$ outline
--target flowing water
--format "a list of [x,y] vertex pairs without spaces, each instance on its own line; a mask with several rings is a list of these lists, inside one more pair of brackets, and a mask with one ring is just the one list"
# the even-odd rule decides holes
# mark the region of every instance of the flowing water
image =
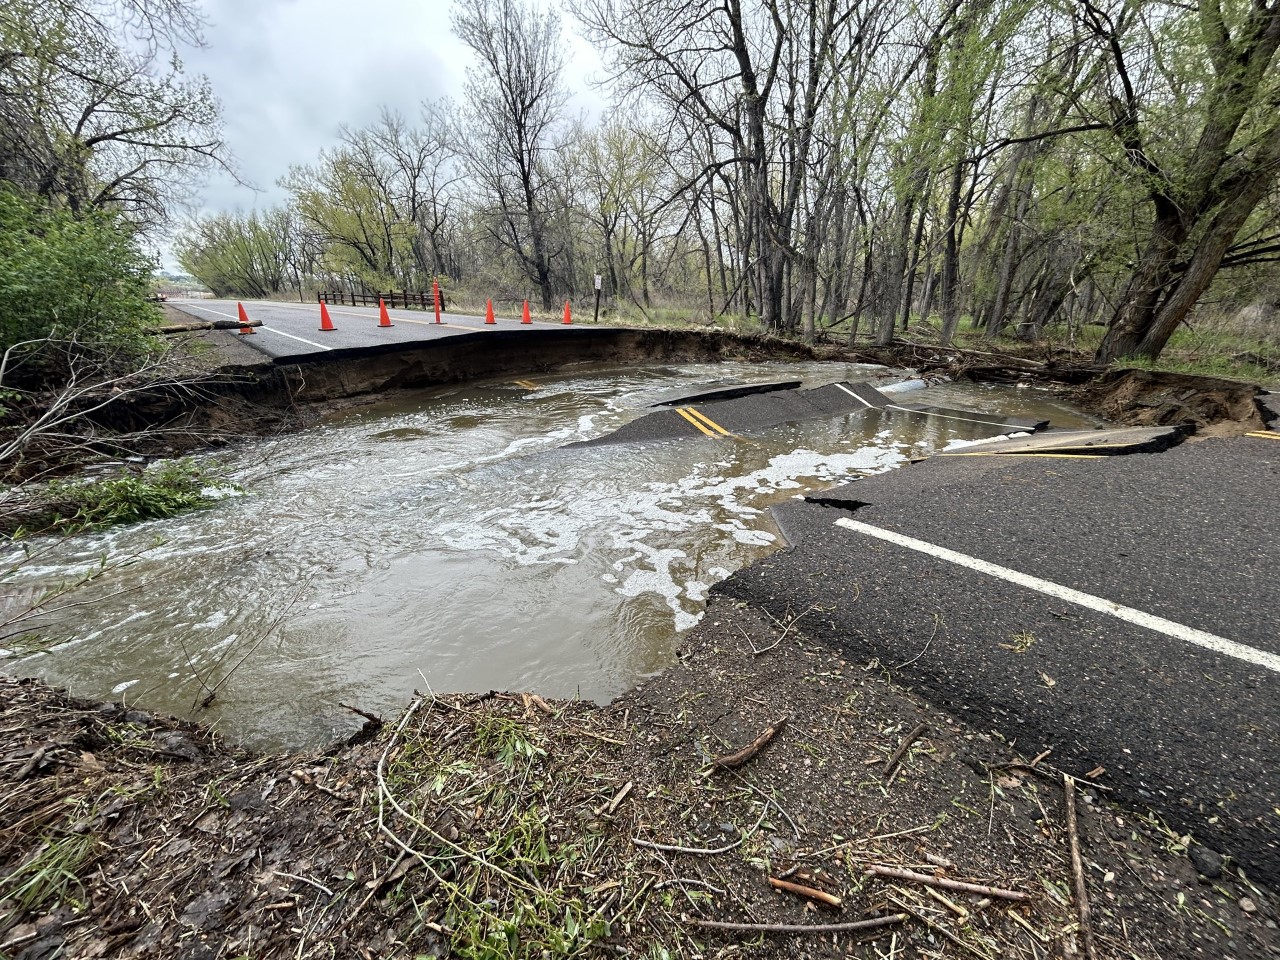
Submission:
[[[710,586],[781,545],[766,510],[771,503],[905,464],[909,459],[993,433],[977,424],[892,412],[873,412],[787,426],[735,440],[695,437],[657,444],[561,449],[565,443],[600,436],[645,413],[656,399],[712,381],[804,379],[806,386],[840,380],[899,380],[883,368],[810,363],[692,365],[579,371],[431,390],[362,408],[290,437],[247,444],[217,455],[218,467],[246,491],[207,510],[44,545],[12,578],[8,591],[29,594],[105,563],[119,565],[67,599],[76,602],[41,624],[47,652],[21,655],[15,646],[3,669],[44,678],[84,696],[122,698],[146,708],[185,715],[214,687],[218,697],[198,716],[246,743],[267,747],[317,746],[352,727],[339,702],[392,713],[417,689],[443,691],[511,689],[606,700],[671,662],[682,632],[698,621]],[[1044,392],[941,384],[911,399],[987,412],[1049,417],[1057,427],[1094,423]]]

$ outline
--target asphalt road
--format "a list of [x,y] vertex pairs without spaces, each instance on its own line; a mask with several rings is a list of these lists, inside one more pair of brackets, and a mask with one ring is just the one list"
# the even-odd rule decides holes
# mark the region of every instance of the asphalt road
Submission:
[[[1187,443],[1165,452],[1105,457],[942,456],[889,474],[868,478],[774,511],[792,547],[735,575],[716,588],[735,598],[763,606],[779,619],[802,615],[796,629],[884,669],[958,717],[1014,740],[1028,757],[1052,748],[1048,761],[1077,776],[1092,778],[1122,799],[1157,812],[1173,829],[1239,861],[1252,876],[1280,882],[1280,587],[1276,574],[1275,503],[1280,484],[1280,441],[1243,437]],[[1010,572],[1068,589],[1049,593],[1039,581],[1013,582]]]
[[[262,322],[262,326],[253,328],[254,334],[242,337],[242,342],[279,361],[318,359],[325,354],[375,351],[393,349],[401,345],[415,345],[452,336],[481,334],[497,331],[563,329],[563,324],[535,321],[527,326],[520,323],[520,317],[497,316],[495,325],[486,325],[483,317],[447,313],[442,315],[442,323],[436,325],[433,313],[406,309],[387,309],[394,326],[380,328],[378,307],[329,306],[328,310],[335,329],[325,332],[320,330],[319,303],[292,303],[272,301],[247,301],[244,305],[249,319]],[[169,305],[199,320],[238,320],[237,302],[229,300],[170,300]]]

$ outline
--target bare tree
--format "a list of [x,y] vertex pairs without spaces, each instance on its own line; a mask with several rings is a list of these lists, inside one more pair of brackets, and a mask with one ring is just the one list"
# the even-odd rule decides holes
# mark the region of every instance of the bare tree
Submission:
[[543,308],[551,310],[554,300],[553,269],[548,225],[551,215],[547,155],[554,148],[567,97],[562,84],[563,61],[559,17],[517,0],[458,0],[453,13],[454,31],[479,59],[479,70],[466,86],[466,116],[462,147],[472,182],[488,209],[488,229],[492,239],[515,256],[523,271],[539,291]]

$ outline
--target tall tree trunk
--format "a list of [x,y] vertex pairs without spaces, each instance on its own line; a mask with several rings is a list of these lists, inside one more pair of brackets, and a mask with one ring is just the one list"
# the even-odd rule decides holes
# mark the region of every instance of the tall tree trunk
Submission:
[[958,223],[962,186],[963,165],[958,157],[952,168],[946,215],[941,289],[943,309],[943,324],[940,337],[941,344],[948,345],[955,335],[959,322],[959,280]]

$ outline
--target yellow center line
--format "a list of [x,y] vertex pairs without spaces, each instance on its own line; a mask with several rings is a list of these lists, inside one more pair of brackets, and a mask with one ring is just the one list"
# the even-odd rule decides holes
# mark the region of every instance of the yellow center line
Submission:
[[724,436],[732,436],[732,434],[703,413],[689,406],[686,410],[704,424]]
[[706,436],[716,436],[713,432],[693,417],[686,408],[677,407],[676,412]]
[[1272,432],[1268,431],[1264,432],[1250,432],[1246,434],[1246,436],[1263,439],[1280,440],[1280,433]]
[[534,390],[538,389],[538,384],[528,380],[516,380],[512,382],[517,386],[530,390]]

